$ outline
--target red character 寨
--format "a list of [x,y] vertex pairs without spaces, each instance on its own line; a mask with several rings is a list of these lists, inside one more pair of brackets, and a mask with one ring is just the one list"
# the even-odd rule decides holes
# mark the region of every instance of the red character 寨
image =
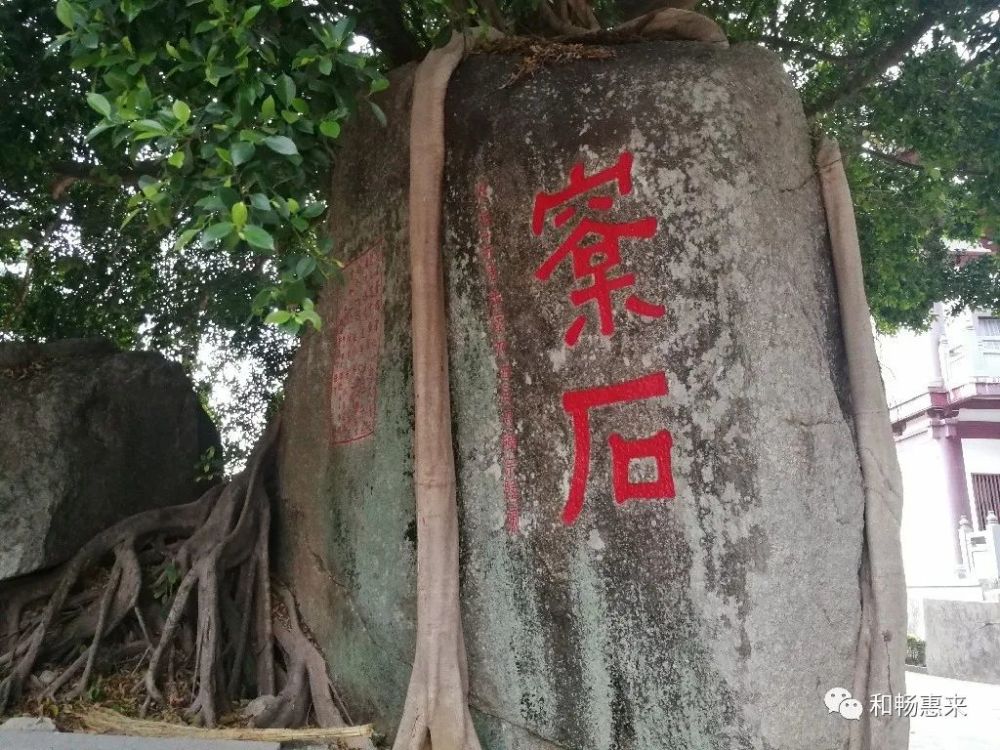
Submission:
[[[611,270],[621,262],[621,240],[626,239],[650,239],[657,233],[657,219],[650,216],[630,222],[608,222],[584,217],[550,256],[536,269],[535,276],[542,281],[548,281],[555,270],[564,260],[570,259],[574,280],[592,279],[590,284],[574,290],[569,295],[574,306],[579,307],[589,302],[596,303],[601,335],[610,336],[615,329],[611,294],[635,285],[635,274],[629,273],[613,276]],[[587,177],[580,162],[571,168],[568,186],[554,193],[539,192],[535,197],[532,220],[532,231],[536,236],[542,234],[548,214],[565,205],[552,221],[557,228],[562,227],[576,215],[577,207],[566,204],[588,192],[609,184],[617,184],[619,195],[628,195],[632,190],[631,170],[633,161],[631,153],[624,151],[614,165]],[[632,293],[625,300],[625,308],[640,317],[659,318],[666,312],[663,306],[651,303]],[[582,313],[575,319],[563,336],[568,346],[575,346],[588,320]],[[586,201],[587,207],[598,212],[612,209],[614,198],[608,195],[594,195]]]

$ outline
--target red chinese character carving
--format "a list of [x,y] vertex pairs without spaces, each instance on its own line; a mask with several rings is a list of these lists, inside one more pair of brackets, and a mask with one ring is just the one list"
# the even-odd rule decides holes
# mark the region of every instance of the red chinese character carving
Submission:
[[[574,465],[569,494],[562,516],[565,525],[572,525],[582,510],[589,478],[591,436],[590,427],[590,409],[668,395],[666,375],[662,371],[621,383],[566,392],[563,396],[563,408],[571,416],[574,433]],[[613,432],[608,441],[611,454],[614,499],[617,504],[623,504],[629,500],[674,498],[675,493],[670,456],[672,441],[669,431],[663,430],[647,438],[627,439]],[[632,460],[651,458],[655,461],[657,474],[654,480],[634,483],[629,476],[629,466]]]
[[[592,277],[592,283],[570,292],[570,300],[576,308],[592,301],[597,305],[601,334],[609,337],[615,330],[612,305],[612,293],[631,286],[635,283],[635,274],[609,275],[609,271],[621,262],[620,246],[622,239],[649,239],[657,233],[657,219],[650,216],[632,222],[616,223],[583,218],[559,246],[536,271],[535,277],[546,283],[557,267],[567,258],[571,258],[574,281]],[[585,175],[582,162],[572,166],[567,187],[555,193],[538,193],[535,198],[532,220],[532,231],[536,236],[542,233],[548,214],[573,199],[609,183],[617,183],[619,195],[627,195],[632,191],[631,170],[633,159],[629,152],[623,152],[616,164],[590,176]],[[626,298],[625,308],[640,317],[659,318],[665,313],[665,307],[647,301],[633,293]],[[587,322],[586,316],[580,314],[567,329],[564,339],[569,346],[575,346]],[[613,204],[612,196],[591,196],[586,205],[594,211],[609,211]],[[560,228],[576,215],[576,206],[568,205],[555,215],[554,225]]]

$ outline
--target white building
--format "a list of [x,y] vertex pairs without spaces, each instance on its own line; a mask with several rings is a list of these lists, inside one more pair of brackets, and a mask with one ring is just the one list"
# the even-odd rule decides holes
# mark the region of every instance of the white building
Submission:
[[[996,579],[995,529],[986,530],[991,512],[1000,516],[1000,318],[986,312],[967,311],[951,317],[939,303],[931,329],[922,333],[903,332],[877,339],[904,488],[902,543],[905,573],[911,598],[983,598],[977,579]],[[970,520],[969,532],[960,538],[959,527],[962,516]]]

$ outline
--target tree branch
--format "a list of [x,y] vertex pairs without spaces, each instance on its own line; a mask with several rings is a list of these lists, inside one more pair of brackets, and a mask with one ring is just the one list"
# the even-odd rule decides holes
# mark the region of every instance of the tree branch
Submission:
[[956,3],[941,0],[930,9],[926,10],[904,28],[897,38],[875,43],[873,51],[866,61],[856,67],[853,72],[840,84],[819,97],[805,109],[806,115],[811,118],[835,107],[845,100],[850,98],[879,78],[891,67],[899,63],[913,47]]
[[852,65],[853,57],[846,55],[840,55],[828,52],[808,43],[772,35],[759,35],[747,39],[747,41],[754,41],[762,43],[767,46],[797,51],[820,60],[840,65]]
[[863,153],[869,155],[886,163],[916,171],[922,172],[925,168],[917,161],[911,161],[896,155],[880,151],[867,147],[862,146],[859,150]]
[[982,64],[994,58],[1000,51],[1000,37],[999,37],[985,47],[963,64],[961,69],[963,74],[970,72]]
[[[891,165],[908,169],[913,171],[924,172],[929,168],[920,161],[920,154],[911,150],[892,154],[867,147],[859,147],[860,152],[873,157]],[[956,177],[963,178],[982,177],[986,173],[965,168],[968,165],[959,165],[958,169],[952,172],[946,172],[942,171],[942,175],[948,178]]]
[[114,186],[121,182],[128,183],[136,183],[141,176],[153,176],[159,173],[160,165],[155,162],[141,162],[128,169],[124,168],[110,169],[101,165],[97,165],[84,162],[66,161],[57,161],[52,164],[52,171],[55,177],[51,187],[52,198],[58,199],[75,181],[84,181],[99,185]]
[[402,3],[391,0],[374,0],[371,4],[373,9],[366,13],[358,12],[358,30],[371,39],[372,43],[385,53],[393,66],[420,59],[425,51],[407,27],[404,19]]
[[506,33],[509,31],[509,23],[500,10],[495,0],[481,0],[481,8],[485,11],[490,22],[494,27]]
[[558,34],[575,36],[588,33],[589,29],[584,27],[578,26],[560,17],[552,7],[550,7],[549,0],[540,0],[538,7],[539,13],[543,23],[547,27]]
[[416,32],[408,28],[406,21],[406,8],[413,10],[411,4],[400,0],[371,0],[367,2],[344,2],[337,0],[319,0],[319,6],[334,14],[353,17],[356,22],[356,32],[371,41],[372,45],[384,53],[392,67],[421,58],[426,50],[417,35],[420,31],[418,24],[414,24]]

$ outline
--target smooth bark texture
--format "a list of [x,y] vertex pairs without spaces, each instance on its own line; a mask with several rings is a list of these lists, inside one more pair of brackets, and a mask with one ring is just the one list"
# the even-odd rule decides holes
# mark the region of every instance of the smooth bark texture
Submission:
[[[862,613],[853,695],[865,705],[870,694],[905,694],[904,667],[906,605],[900,541],[902,484],[880,370],[874,345],[853,208],[839,148],[835,141],[827,139],[819,146],[816,159],[829,229],[847,359],[855,435],[865,491],[865,537],[861,572]],[[890,750],[905,747],[908,730],[908,719],[894,716],[873,718],[866,710],[852,732],[851,750]]]
[[414,465],[417,518],[417,640],[415,660],[395,750],[419,750],[430,745],[437,750],[478,750],[479,745],[467,705],[468,675],[459,599],[459,542],[455,474],[452,446],[446,319],[440,233],[445,144],[444,131],[444,102],[449,78],[465,54],[465,38],[456,34],[446,47],[431,52],[417,69],[414,86],[410,139],[410,232],[413,356],[415,404]]

